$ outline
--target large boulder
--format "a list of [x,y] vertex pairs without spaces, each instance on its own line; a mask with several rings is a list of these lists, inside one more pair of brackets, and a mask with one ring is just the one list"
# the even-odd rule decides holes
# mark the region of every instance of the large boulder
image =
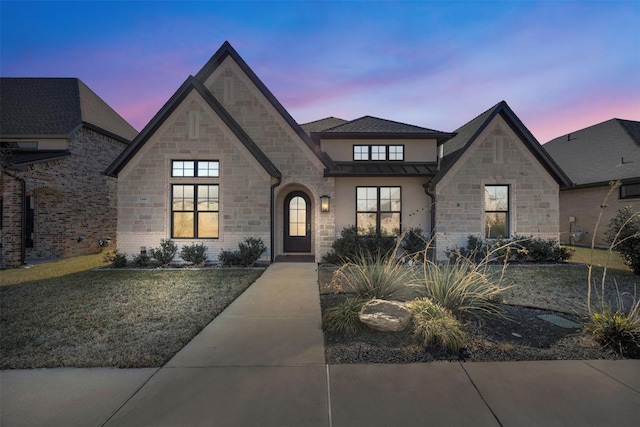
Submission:
[[395,301],[390,301],[375,299],[365,304],[359,313],[359,318],[362,323],[373,329],[388,332],[395,332],[404,330],[410,322],[411,316],[411,312],[407,309],[403,303]]

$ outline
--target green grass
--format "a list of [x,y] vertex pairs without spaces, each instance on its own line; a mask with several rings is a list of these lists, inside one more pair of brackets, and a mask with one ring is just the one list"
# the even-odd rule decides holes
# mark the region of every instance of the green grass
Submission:
[[[201,270],[88,270],[93,258],[81,258],[36,266],[39,270],[10,271],[13,285],[0,287],[0,368],[81,367],[115,366],[125,368],[162,366],[218,314],[260,276],[262,270],[205,269]],[[47,276],[47,271],[51,278],[30,280],[24,278]]]

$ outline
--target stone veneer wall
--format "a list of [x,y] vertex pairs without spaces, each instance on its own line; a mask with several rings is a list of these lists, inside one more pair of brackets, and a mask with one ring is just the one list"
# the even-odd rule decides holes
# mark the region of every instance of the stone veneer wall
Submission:
[[[147,249],[159,246],[161,239],[168,239],[171,235],[171,184],[219,184],[219,221],[220,237],[216,239],[172,239],[180,247],[200,242],[206,246],[208,259],[216,261],[221,250],[236,250],[238,243],[249,237],[260,237],[268,247],[269,239],[270,219],[269,215],[271,178],[267,173],[196,92],[192,92],[147,142],[132,161],[118,175],[118,249],[131,257],[139,253],[142,247]],[[216,160],[220,162],[220,176],[216,178],[187,178],[171,177],[171,160]],[[188,130],[189,116],[194,114],[198,117],[198,131],[194,134]],[[269,253],[263,257],[268,260]]]
[[312,218],[314,230],[312,248],[317,261],[330,250],[335,234],[334,225],[334,208],[328,213],[321,213],[319,207],[320,203],[319,196],[328,195],[334,201],[334,179],[323,177],[324,165],[312,152],[231,58],[227,58],[205,83],[207,87],[281,172],[283,176],[282,183],[276,189],[276,213],[275,230],[276,254],[282,253],[283,243],[283,227],[282,202],[286,194],[299,186],[310,196],[314,214]]
[[[13,170],[12,173],[24,179],[26,183],[26,195],[34,198],[34,247],[26,249],[26,258],[64,258],[95,253],[100,250],[99,241],[109,236],[115,245],[117,223],[115,186],[108,183],[104,171],[126,146],[125,144],[87,128],[79,128],[70,143],[71,156],[58,160],[30,165],[23,171]],[[7,219],[6,225],[19,233],[21,217],[12,213],[12,219]],[[8,263],[7,252],[15,253],[15,249],[7,249],[3,241],[4,262],[9,266],[16,266],[15,259]],[[2,199],[20,197],[12,187],[9,194],[5,191]],[[78,242],[78,237],[82,237],[82,241]],[[4,181],[8,182],[5,174]],[[5,209],[9,203],[5,202]]]
[[[610,189],[609,185],[596,187],[573,189],[560,191],[560,241],[566,244],[570,243],[569,228],[569,217],[575,217],[576,221],[571,228],[572,232],[579,231],[586,232],[579,241],[573,243],[583,246],[590,246],[598,217],[600,213],[600,207],[603,203]],[[614,189],[610,196],[608,197],[596,235],[595,245],[600,246],[608,246],[605,235],[610,220],[616,216],[618,211],[628,205],[633,207],[635,211],[640,211],[640,199],[619,199],[619,189]]]
[[501,117],[496,117],[446,175],[436,186],[436,211],[437,257],[441,260],[446,259],[446,250],[453,247],[465,247],[469,235],[484,237],[484,185],[510,185],[510,234],[537,237],[557,240],[559,236],[559,186],[542,167]]

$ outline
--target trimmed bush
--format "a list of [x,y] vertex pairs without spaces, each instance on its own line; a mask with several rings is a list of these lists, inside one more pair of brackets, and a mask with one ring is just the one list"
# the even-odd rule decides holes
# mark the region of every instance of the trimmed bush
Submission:
[[145,253],[141,253],[133,257],[133,265],[136,267],[142,268],[147,267],[151,265],[151,260],[150,256]]
[[103,256],[103,261],[106,263],[110,263],[113,268],[126,268],[127,264],[126,254],[118,252],[116,249],[115,251],[107,253]]
[[370,230],[369,234],[363,235],[358,234],[356,226],[345,227],[341,232],[341,237],[335,240],[332,244],[332,252],[327,253],[323,258],[323,262],[338,264],[355,261],[362,256],[372,259],[385,255],[393,250],[396,244],[396,236],[381,236]]
[[239,243],[237,251],[231,251],[223,250],[219,255],[219,259],[224,266],[239,266],[252,267],[267,249],[261,238],[248,238],[243,242]]
[[519,236],[515,236],[511,239],[498,239],[488,242],[476,236],[469,235],[466,248],[455,249],[447,251],[449,259],[455,261],[461,258],[465,258],[473,262],[482,262],[486,259],[499,262],[507,261],[514,262],[553,263],[565,262],[570,258],[574,251],[565,247],[561,247],[556,240]]
[[453,351],[458,351],[466,345],[467,339],[466,333],[462,330],[462,326],[459,320],[455,318],[451,312],[438,304],[426,298],[422,298],[410,302],[409,308],[413,315],[414,331],[414,335],[424,347],[432,345],[440,346]]
[[358,317],[359,312],[367,301],[366,299],[350,297],[343,301],[339,304],[331,308],[327,309],[323,317],[323,328],[326,332],[335,333],[341,333],[351,335],[355,334],[358,330],[362,329],[363,326]]
[[195,265],[199,265],[204,263],[207,259],[206,252],[207,248],[202,244],[193,244],[188,246],[186,245],[182,247],[181,254],[181,258],[187,262]]
[[160,248],[153,248],[148,251],[151,257],[158,261],[161,266],[165,266],[171,263],[174,257],[178,250],[178,247],[172,240],[168,239],[169,240],[162,239],[160,244]]

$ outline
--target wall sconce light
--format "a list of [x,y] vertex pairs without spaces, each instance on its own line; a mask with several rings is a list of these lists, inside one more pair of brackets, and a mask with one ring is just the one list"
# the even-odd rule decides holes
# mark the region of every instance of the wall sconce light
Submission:
[[321,203],[321,212],[330,212],[330,196],[324,195],[320,197]]

